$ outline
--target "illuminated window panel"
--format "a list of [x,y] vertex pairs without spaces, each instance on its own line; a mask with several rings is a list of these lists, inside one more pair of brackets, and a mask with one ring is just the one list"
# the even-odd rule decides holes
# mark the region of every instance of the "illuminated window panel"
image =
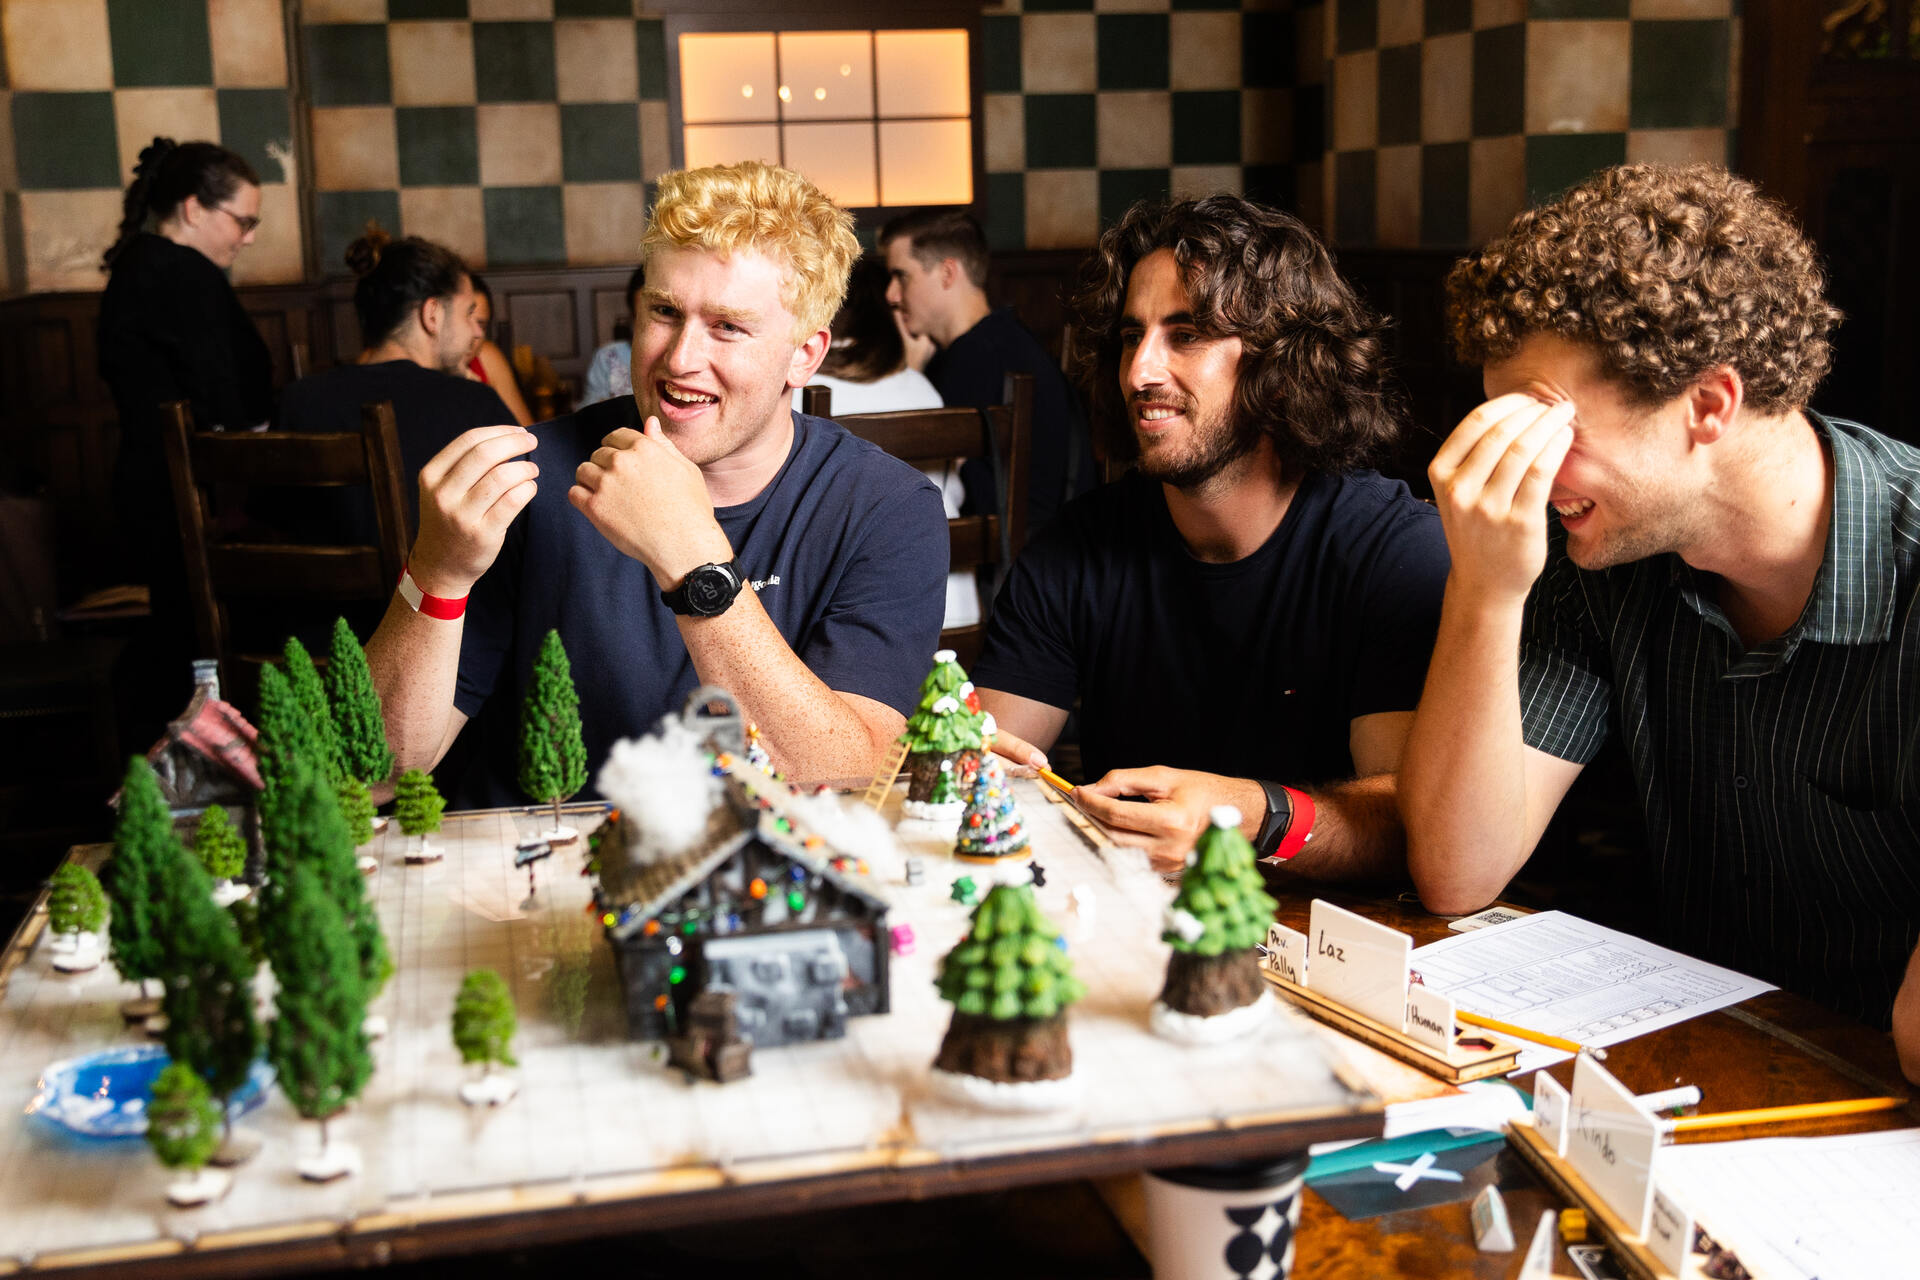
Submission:
[[687,169],[755,160],[777,165],[780,161],[780,129],[775,124],[758,125],[688,126],[684,131],[684,144]]
[[880,203],[884,205],[935,205],[971,203],[972,197],[972,169],[970,121],[963,119],[926,121],[882,121],[879,126],[881,184]]
[[876,178],[874,126],[864,121],[855,123],[795,124],[784,127],[785,166],[803,174],[842,207],[871,207],[881,203]]
[[835,32],[784,32],[778,36],[779,74],[787,93],[782,96],[781,114],[784,120],[871,119],[874,115],[872,32],[864,31]]
[[741,121],[773,121],[779,118],[775,73],[775,42],[772,33],[746,33],[742,34],[688,34],[680,37],[682,119],[688,125]]
[[967,34],[964,30],[937,30],[929,31],[880,31],[875,33],[878,113],[882,118],[950,116],[967,116],[971,107]]

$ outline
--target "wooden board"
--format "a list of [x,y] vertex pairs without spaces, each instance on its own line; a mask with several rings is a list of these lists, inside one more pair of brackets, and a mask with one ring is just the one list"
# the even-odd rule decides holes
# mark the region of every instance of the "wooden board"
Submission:
[[[1456,1084],[1507,1074],[1513,1070],[1523,1046],[1481,1029],[1468,1027],[1456,1037],[1456,1043],[1445,1052],[1335,1001],[1321,993],[1288,981],[1272,970],[1263,968],[1264,975],[1277,991],[1316,1018],[1446,1082]],[[1485,1041],[1493,1047],[1484,1050],[1461,1047],[1460,1040]]]
[[1622,1218],[1604,1203],[1568,1161],[1558,1155],[1530,1124],[1514,1123],[1507,1128],[1509,1143],[1558,1195],[1586,1211],[1590,1233],[1603,1240],[1612,1251],[1613,1259],[1635,1280],[1705,1280],[1704,1257],[1691,1253],[1679,1278],[1655,1258],[1643,1237],[1629,1228]]
[[[1307,1020],[1284,1008],[1260,1034],[1227,1047],[1187,1048],[1151,1035],[1145,1014],[1164,976],[1159,914],[1174,892],[1128,851],[1095,852],[1032,782],[1014,783],[1046,881],[1039,899],[1064,930],[1089,994],[1070,1014],[1080,1099],[1064,1111],[1014,1117],[950,1105],[930,1094],[926,1076],[950,1013],[932,989],[938,960],[964,932],[969,910],[948,898],[952,879],[980,872],[949,860],[952,831],[907,821],[893,858],[871,858],[868,884],[917,935],[914,953],[894,958],[891,1015],[852,1019],[845,1039],[756,1052],[752,1078],[724,1086],[685,1080],[650,1045],[628,1042],[612,954],[589,907],[584,841],[537,865],[539,892],[528,901],[526,871],[513,868],[517,810],[447,816],[443,862],[410,867],[396,826],[367,847],[382,866],[367,880],[398,968],[373,1007],[393,1029],[375,1048],[377,1069],[363,1099],[332,1127],[366,1159],[362,1175],[323,1187],[300,1182],[292,1165],[318,1139],[277,1094],[247,1119],[267,1144],[221,1204],[183,1212],[164,1203],[165,1174],[141,1141],[86,1142],[22,1114],[40,1069],[53,1060],[127,1041],[116,1007],[133,990],[107,967],[72,978],[52,973],[38,907],[0,966],[16,965],[0,1008],[0,1271],[53,1264],[180,1274],[364,1261],[628,1229],[640,1214],[654,1226],[771,1213],[796,1207],[926,1196],[1261,1153],[1381,1131],[1380,1102],[1341,1080]],[[521,1096],[499,1110],[468,1110],[454,1095],[463,1073],[447,1029],[455,991],[466,971],[486,965],[503,974],[518,1006]],[[1083,886],[1098,908],[1091,936],[1077,936],[1068,895]],[[906,855],[924,859],[924,884],[903,885]]]

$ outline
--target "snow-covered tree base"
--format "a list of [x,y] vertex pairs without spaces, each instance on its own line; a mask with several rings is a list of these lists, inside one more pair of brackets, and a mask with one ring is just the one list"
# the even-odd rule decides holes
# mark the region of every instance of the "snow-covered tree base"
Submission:
[[381,816],[377,815],[372,820],[372,829],[377,834],[383,832],[387,827],[391,819],[387,816]]
[[252,897],[252,888],[246,884],[227,879],[218,882],[213,888],[212,897],[216,905],[224,909],[239,901]]
[[957,823],[966,810],[964,800],[937,802],[918,801],[909,799],[902,803],[902,813],[904,818],[933,822]]
[[518,1083],[516,1077],[504,1072],[494,1072],[462,1083],[459,1089],[461,1100],[469,1106],[500,1106],[510,1101],[517,1095]]
[[555,846],[570,844],[578,840],[580,835],[578,829],[570,825],[560,824],[539,833],[537,838]]
[[378,871],[380,866],[379,860],[376,856],[368,854],[361,854],[356,857],[356,864],[360,872],[364,875],[371,875]]
[[1202,1045],[1223,1043],[1252,1032],[1266,1022],[1278,1005],[1270,992],[1264,992],[1252,1003],[1213,1016],[1196,1016],[1172,1009],[1162,1002],[1156,1000],[1150,1008],[1149,1023],[1152,1030],[1164,1038],[1186,1044]]
[[409,849],[404,856],[407,863],[417,865],[437,862],[445,858],[444,849],[423,838],[418,849]]
[[151,1037],[158,1038],[164,1035],[169,1025],[169,1019],[165,1013],[161,1012],[145,1019],[142,1025],[144,1032]]
[[211,1164],[225,1168],[239,1167],[252,1159],[262,1150],[263,1140],[257,1131],[234,1126],[210,1158]]
[[169,1184],[166,1193],[168,1201],[175,1206],[184,1208],[200,1206],[222,1198],[232,1186],[232,1175],[222,1171],[204,1167],[191,1176]]
[[378,1040],[383,1038],[387,1035],[389,1028],[388,1020],[384,1015],[372,1014],[363,1019],[362,1030],[369,1040]]
[[1075,1074],[1055,1079],[1015,1082],[1005,1082],[934,1068],[930,1073],[931,1090],[937,1096],[949,1101],[998,1111],[1032,1113],[1064,1110],[1078,1103],[1081,1083]]
[[323,1183],[358,1174],[361,1169],[361,1155],[356,1147],[340,1141],[332,1141],[314,1154],[302,1157],[296,1164],[296,1170],[304,1180]]
[[64,973],[78,973],[90,971],[99,967],[104,959],[103,951],[100,941],[94,934],[85,932],[74,935],[58,935],[71,940],[68,946],[62,948],[56,945],[53,949],[51,963],[55,970]]
[[143,994],[123,1002],[119,1008],[125,1022],[141,1024],[160,1013],[163,1003],[160,998]]

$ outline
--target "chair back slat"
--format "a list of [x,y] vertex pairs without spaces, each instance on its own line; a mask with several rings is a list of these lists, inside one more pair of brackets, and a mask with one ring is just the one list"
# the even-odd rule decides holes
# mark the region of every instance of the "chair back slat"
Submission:
[[358,433],[264,432],[193,432],[189,438],[193,479],[198,485],[237,484],[282,486],[367,483],[368,473],[364,441]]
[[279,599],[292,595],[329,600],[375,599],[390,594],[399,574],[388,579],[381,565],[381,549],[373,546],[319,546],[295,544],[217,543],[207,549],[208,567],[224,598]]
[[801,412],[813,416],[826,417],[830,416],[831,389],[823,385],[813,384],[803,388],[801,394]]

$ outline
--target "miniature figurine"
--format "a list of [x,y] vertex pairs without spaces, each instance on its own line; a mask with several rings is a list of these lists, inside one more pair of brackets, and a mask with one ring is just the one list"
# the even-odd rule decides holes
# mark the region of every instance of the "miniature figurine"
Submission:
[[925,880],[925,860],[917,856],[908,856],[904,862],[904,883],[909,887],[921,885]]
[[960,876],[952,882],[950,890],[950,900],[968,906],[975,905],[979,900],[979,890],[976,881],[970,876]]
[[480,969],[468,972],[457,995],[452,1018],[452,1038],[466,1064],[482,1063],[482,1076],[463,1082],[459,1091],[462,1101],[471,1106],[504,1104],[517,1094],[517,1083],[512,1076],[495,1072],[496,1066],[518,1066],[509,1048],[517,1023],[512,998],[504,980],[493,969]]
[[48,920],[53,936],[50,945],[53,969],[66,973],[79,973],[97,968],[103,959],[99,933],[106,919],[107,903],[104,891],[93,873],[77,863],[65,862],[55,870],[49,881]]
[[184,1170],[190,1175],[169,1185],[167,1193],[168,1202],[183,1208],[206,1204],[223,1196],[231,1185],[231,1174],[205,1168],[218,1140],[219,1118],[205,1082],[187,1064],[175,1061],[162,1070],[154,1082],[152,1098],[147,1108],[147,1142],[163,1165],[172,1170]]
[[353,941],[343,917],[312,866],[295,861],[280,897],[286,917],[287,940],[294,945],[298,961],[276,970],[279,987],[270,1038],[270,1054],[280,1088],[302,1117],[319,1123],[321,1147],[316,1154],[302,1158],[296,1166],[303,1179],[326,1182],[358,1171],[360,1157],[349,1145],[329,1141],[329,1124],[363,1089],[373,1067],[364,1026],[367,995]]
[[1026,866],[1031,877],[1031,882],[1035,888],[1044,888],[1046,883],[1046,875],[1045,868],[1036,861],[1029,861]]
[[122,978],[140,985],[140,996],[122,1004],[122,1014],[130,1021],[144,1021],[158,1014],[160,998],[148,995],[147,981],[160,976],[164,953],[164,925],[156,916],[167,858],[187,856],[173,833],[172,819],[153,770],[144,758],[132,758],[121,790],[114,851],[103,868],[102,885],[112,905],[110,957]]
[[525,867],[529,881],[528,903],[532,903],[537,895],[536,865],[540,861],[549,858],[553,852],[550,845],[544,838],[520,841],[516,847],[514,862],[516,868]]
[[749,722],[746,728],[746,749],[745,756],[748,763],[771,777],[779,777],[772,764],[771,758],[766,748],[756,723]]
[[964,797],[981,754],[985,720],[977,695],[951,649],[941,649],[934,654],[934,666],[923,682],[917,709],[908,719],[900,741],[906,745],[909,789],[902,813],[911,818],[951,821],[959,817],[964,807]]
[[1022,819],[998,758],[989,754],[981,758],[959,827],[954,853],[957,858],[978,861],[996,861],[1016,857],[1026,852],[1029,842]]
[[440,831],[445,802],[435,787],[430,776],[421,770],[413,769],[402,774],[396,784],[395,801],[395,814],[403,834],[410,839],[418,836],[418,845],[409,847],[405,856],[407,862],[416,864],[439,860],[445,855],[427,839],[428,834]]
[[723,1084],[751,1075],[750,1057],[754,1042],[740,1031],[736,1014],[736,992],[722,987],[710,987],[691,1001],[685,1032],[668,1038],[669,1065],[681,1068],[690,1075]]
[[244,839],[233,825],[224,807],[215,803],[204,811],[195,830],[192,853],[214,882],[213,899],[222,909],[251,895],[251,888],[239,880],[245,868],[246,847]]
[[[389,747],[380,700],[371,679],[364,651],[344,618],[337,618],[332,637],[326,681],[327,697],[346,773],[370,789],[388,781],[396,762]],[[386,819],[374,817],[370,821],[375,832],[384,827]]]
[[551,845],[569,844],[578,838],[578,830],[561,822],[561,805],[586,785],[586,756],[579,713],[579,699],[571,678],[569,660],[557,629],[548,631],[536,659],[520,718],[519,779],[522,789],[536,802],[552,804],[553,827],[541,836]]
[[1150,1010],[1150,1025],[1162,1036],[1191,1043],[1211,1043],[1230,1039],[1256,1028],[1274,1006],[1253,949],[1263,938],[1278,903],[1264,889],[1251,844],[1239,830],[1242,816],[1237,808],[1225,804],[1211,809],[1209,825],[1188,857],[1178,896],[1167,909],[1167,926],[1162,938],[1173,947],[1163,991]]
[[1086,993],[1059,941],[1059,931],[1040,909],[1030,883],[997,883],[975,910],[968,934],[942,961],[937,982],[940,995],[955,1007],[933,1067],[935,1089],[994,1109],[1031,1110],[1056,1108],[1071,1097],[1072,1054],[1066,1026],[1066,1008]]
[[891,928],[891,945],[892,953],[897,956],[911,956],[917,951],[917,937],[911,924],[901,924]]

